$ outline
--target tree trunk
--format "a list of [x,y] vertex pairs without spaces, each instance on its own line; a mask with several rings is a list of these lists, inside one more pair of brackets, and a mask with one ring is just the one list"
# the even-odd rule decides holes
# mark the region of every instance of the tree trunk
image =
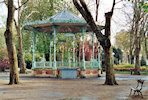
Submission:
[[138,34],[139,30],[138,32],[139,28],[139,21],[137,21],[136,23],[135,30],[136,28],[135,33],[135,61],[136,59],[135,63],[135,67],[134,74],[136,75],[140,75],[140,71],[139,60],[140,46],[139,48],[139,36],[138,38],[139,34],[138,36],[139,32]]
[[106,37],[109,37],[104,41],[105,43],[103,44],[106,44],[102,46],[104,51],[104,57],[105,65],[106,77],[105,84],[110,85],[118,85],[115,79],[114,71],[113,62],[112,48],[110,40],[110,32],[111,34],[110,30],[111,22],[112,14],[114,13],[110,12],[109,12],[105,14],[106,20],[105,29],[105,33]]
[[18,51],[20,62],[19,61],[20,67],[20,73],[26,73],[26,68],[24,58],[22,46],[22,35],[19,27],[18,31],[18,35],[19,43]]
[[[147,40],[147,36],[145,36],[145,47],[146,57],[148,60],[148,53]],[[146,35],[148,35],[147,33]]]
[[24,58],[23,51],[22,47],[23,49],[22,44],[22,36],[20,28],[20,23],[19,25],[20,22],[18,17],[18,26],[17,24],[15,20],[14,19],[16,29],[17,31],[19,44],[18,49],[19,61],[20,59],[19,63],[20,69],[20,73],[26,73],[26,68]]
[[132,43],[133,39],[134,29],[134,19],[133,22],[132,28],[130,32],[130,64],[133,64],[133,54],[132,51],[133,53],[134,44]]
[[106,48],[108,47],[104,48],[104,57],[105,65],[106,77],[105,84],[110,85],[117,85],[114,74],[113,61],[112,51],[112,47],[110,45],[110,48]]
[[[19,44],[18,48],[19,62],[20,69],[20,73],[26,73],[26,68],[24,58],[23,51],[22,47],[23,49],[22,44],[22,37],[20,25],[21,20],[20,19],[20,9],[18,9],[18,24],[17,26],[16,20],[14,20],[16,29],[17,31]],[[18,8],[20,5],[20,0],[18,0]]]
[[98,21],[98,12],[99,4],[100,0],[96,0],[96,21]]
[[97,38],[104,50],[105,60],[106,75],[106,79],[105,84],[108,85],[117,85],[117,83],[115,79],[113,64],[112,57],[112,50],[110,40],[110,25],[113,12],[115,4],[115,0],[113,2],[113,6],[111,12],[106,13],[105,15],[106,19],[105,31],[105,35],[104,36],[101,32],[101,30],[99,30],[99,26],[98,28],[94,21],[90,11],[89,10],[84,0],[78,0],[80,1],[79,4],[77,0],[73,0],[73,2],[76,7],[82,15],[84,19],[85,19],[92,29],[95,34],[96,34]]
[[18,68],[18,64],[16,51],[13,39],[13,29],[12,31],[13,27],[14,13],[13,0],[8,0],[8,13],[7,22],[6,29],[5,34],[4,32],[7,47],[9,60],[10,64],[10,80],[9,84],[18,84],[19,82]]

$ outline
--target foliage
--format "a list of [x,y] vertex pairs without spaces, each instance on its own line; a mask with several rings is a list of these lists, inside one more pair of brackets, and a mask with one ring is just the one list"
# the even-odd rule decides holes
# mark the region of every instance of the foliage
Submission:
[[128,31],[122,30],[121,31],[117,33],[115,39],[116,37],[116,44],[118,47],[126,52],[129,51],[130,47],[130,40],[129,42],[130,38],[130,35]]
[[122,52],[120,48],[117,48],[113,47],[114,57],[114,62],[115,64],[119,64],[120,62],[118,61],[122,61]]
[[59,0],[29,0],[29,1],[25,6],[26,9],[23,12],[22,17],[26,19],[21,21],[31,21],[40,20],[44,20],[58,12],[62,10],[65,6],[66,4],[67,6],[67,8],[71,11],[77,13],[78,13],[72,5],[71,0],[65,1],[67,0],[61,0],[63,1]]
[[35,61],[38,61],[38,63],[41,59],[40,60],[41,56],[40,54],[36,54],[35,57]]
[[[25,21],[26,22],[38,20],[42,20],[46,19],[51,16],[60,11],[64,9],[65,6],[67,6],[67,9],[77,14],[78,14],[78,12],[74,6],[73,6],[71,1],[73,0],[67,0],[69,1],[64,0],[60,1],[62,0],[28,0],[30,1],[26,4],[24,6],[25,9],[22,12],[22,13],[21,17],[23,18],[22,23]],[[50,41],[53,41],[53,38],[49,38],[49,36],[54,37],[50,35],[52,34],[46,33],[48,34],[36,32],[35,51],[37,51],[39,53],[44,53],[45,55],[49,54],[49,49]],[[32,37],[31,32],[27,32],[22,30],[23,34],[22,39],[23,37],[23,48],[25,52],[30,52],[32,48],[30,48],[32,44]],[[59,44],[57,44],[57,48],[59,48]],[[53,53],[53,48],[52,51]],[[58,50],[56,51],[58,52]],[[58,55],[58,53],[56,54]]]
[[[148,12],[148,2],[147,4],[148,0],[143,0],[146,2],[140,2],[139,4],[139,8],[143,8],[145,13]],[[127,0],[130,2],[134,3],[136,1],[134,0]]]
[[141,61],[141,66],[145,66],[146,64],[146,62],[143,55],[142,56],[141,60],[140,63]]
[[133,9],[134,13],[132,21],[133,20],[132,30],[133,29],[135,30],[133,31],[135,34],[135,42],[134,40],[135,49],[134,53],[136,58],[135,61],[135,67],[134,74],[137,74],[138,76],[140,68],[139,59],[139,55],[141,48],[141,43],[143,39],[143,33],[145,33],[145,29],[147,28],[144,28],[148,26],[146,25],[147,21],[147,15],[148,11],[147,8],[148,8],[147,4],[147,0],[146,1],[144,0],[127,0],[130,1],[133,5]]
[[10,58],[6,57],[2,60],[4,61],[0,61],[0,71],[5,71],[5,69],[9,69],[9,59]]
[[36,47],[36,51],[38,51],[40,53],[48,54],[49,52],[50,42],[49,38],[50,40],[49,35],[50,34],[40,33],[37,32],[36,37],[36,44],[35,42]]
[[[135,64],[134,66],[134,64],[130,64],[122,63],[119,65],[114,65],[114,69],[117,71],[132,71],[130,70],[134,71]],[[148,68],[146,66],[142,66],[141,65],[140,70],[148,70]]]
[[26,52],[31,52],[32,38],[32,33],[30,31],[26,31],[22,30],[22,34],[23,32],[22,37],[23,51]]
[[[131,72],[129,71],[115,71],[115,73],[122,74],[131,74]],[[148,72],[140,72],[140,74],[144,75],[148,75]]]
[[122,63],[119,65],[114,65],[114,68],[134,68],[134,64],[130,64]]
[[25,58],[26,68],[31,69],[32,65],[32,54],[31,53],[26,53],[25,56],[24,60]]
[[1,62],[4,58],[5,57],[7,56],[6,43],[5,44],[4,31],[6,29],[0,29],[0,60]]

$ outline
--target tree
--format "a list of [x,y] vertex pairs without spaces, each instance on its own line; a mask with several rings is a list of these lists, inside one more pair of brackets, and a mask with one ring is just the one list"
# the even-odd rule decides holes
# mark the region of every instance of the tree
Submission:
[[[144,40],[145,47],[146,57],[148,60],[148,47],[147,42],[148,44],[148,38],[147,40],[148,36],[148,32],[145,33],[145,39],[144,37],[145,41]],[[147,23],[147,27],[148,29],[148,25]]]
[[5,29],[0,29],[0,61],[3,61],[4,59],[8,54],[7,53],[6,47],[5,44],[6,46],[4,34]]
[[18,44],[18,49],[19,61],[20,59],[19,63],[20,69],[20,73],[26,73],[26,69],[24,57],[23,52],[22,38],[21,29],[21,21],[23,18],[21,16],[21,12],[22,14],[21,9],[25,3],[26,4],[28,1],[29,0],[25,1],[21,6],[20,4],[20,0],[18,0],[17,4],[18,2],[18,7],[20,7],[16,10],[18,10],[18,19],[17,17],[18,22],[17,23],[15,19],[14,18],[15,26],[17,31],[18,37],[18,42],[19,46]]
[[9,84],[18,84],[19,82],[18,68],[18,64],[16,51],[13,39],[13,28],[14,12],[15,10],[13,6],[13,0],[8,0],[8,14],[6,28],[5,34],[4,32],[7,47],[9,60],[10,64],[10,80]]
[[126,55],[127,59],[128,59],[129,63],[133,62],[134,58],[133,55],[134,57],[133,53],[134,47],[134,41],[133,43],[134,39],[134,37],[133,39],[134,35],[130,33],[132,32],[130,31],[121,30],[121,31],[117,33],[115,37],[116,39],[116,46],[123,50],[125,54],[123,55]]
[[139,29],[140,25],[141,27],[141,23],[142,23],[146,13],[145,14],[145,10],[143,8],[144,2],[145,4],[144,0],[132,0],[134,3],[134,19],[135,31],[134,29],[135,35],[135,60],[136,58],[135,64],[135,68],[134,73],[135,75],[139,75],[140,74],[140,70],[139,57],[141,46],[140,45],[141,41],[140,40],[143,33],[143,31],[141,35],[141,31],[144,29]]
[[104,29],[105,27],[105,35],[102,34],[100,29],[99,28],[95,23],[90,11],[89,10],[84,0],[79,0],[79,3],[78,0],[73,0],[74,5],[75,5],[78,10],[82,15],[84,19],[85,19],[92,29],[96,35],[98,40],[99,40],[100,43],[103,48],[104,52],[105,60],[106,78],[105,83],[107,85],[117,85],[117,83],[115,79],[113,64],[112,52],[112,48],[110,40],[110,36],[111,34],[110,29],[111,19],[112,17],[115,4],[115,0],[113,1],[113,5],[111,11],[106,13],[105,12],[106,22]]
[[120,48],[117,48],[113,47],[113,52],[115,53],[114,56],[114,63],[116,64],[120,64],[120,61],[122,61],[122,52]]

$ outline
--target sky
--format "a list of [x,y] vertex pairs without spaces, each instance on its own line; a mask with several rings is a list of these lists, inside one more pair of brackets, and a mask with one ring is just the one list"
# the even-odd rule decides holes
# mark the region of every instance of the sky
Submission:
[[[116,4],[114,10],[113,17],[112,15],[111,28],[111,41],[114,46],[115,42],[115,37],[116,33],[122,30],[128,30],[130,27],[130,23],[127,24],[127,23],[129,19],[125,14],[125,13],[122,12],[125,11],[129,14],[132,15],[132,9],[130,4],[130,6],[125,8],[123,4],[125,4],[125,2],[126,2],[127,5],[127,2],[125,1],[123,2],[119,2],[122,0],[116,0]],[[113,0],[100,0],[100,2],[98,14],[98,21],[99,25],[105,25],[105,13],[111,11],[112,6],[113,2]],[[89,6],[89,8],[93,16],[95,17],[95,5],[94,5],[96,0],[85,0]]]
[[[111,27],[111,41],[114,46],[115,42],[115,36],[117,32],[120,32],[118,31],[125,29],[126,31],[129,27],[127,24],[126,26],[128,18],[125,15],[122,11],[123,9],[122,10],[123,6],[123,2],[118,2],[120,1],[121,0],[117,0],[115,1],[119,3],[116,4],[115,6],[114,13],[112,18]],[[113,0],[100,0],[100,2],[98,14],[98,21],[99,25],[105,25],[105,19],[104,14],[109,11],[111,10],[113,2]],[[0,24],[0,28],[4,28],[6,26],[2,23],[6,20],[7,14],[7,7],[4,5],[6,4],[0,3]],[[85,0],[93,16],[94,18],[95,16],[95,0]],[[126,11],[130,11],[128,13],[132,12],[128,9],[132,9],[131,8],[127,8],[128,10]],[[16,16],[17,14],[15,13],[15,17],[18,17]],[[17,0],[14,0],[14,4],[16,1]],[[1,3],[2,1],[4,0],[0,0]],[[4,18],[1,17],[2,16],[4,16]]]
[[1,3],[2,1],[2,0],[0,0],[0,28],[6,27],[5,26],[3,23],[4,20],[2,16],[6,17],[7,15],[7,6],[6,8],[5,4]]

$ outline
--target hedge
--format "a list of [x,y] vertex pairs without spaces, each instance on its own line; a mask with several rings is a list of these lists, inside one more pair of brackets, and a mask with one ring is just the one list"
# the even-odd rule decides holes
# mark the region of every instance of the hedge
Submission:
[[[127,64],[123,63],[119,65],[114,65],[114,69],[117,71],[134,71],[135,67],[135,65],[133,64]],[[142,66],[141,65],[140,70],[144,70],[144,71],[148,70],[148,67],[144,66]]]

